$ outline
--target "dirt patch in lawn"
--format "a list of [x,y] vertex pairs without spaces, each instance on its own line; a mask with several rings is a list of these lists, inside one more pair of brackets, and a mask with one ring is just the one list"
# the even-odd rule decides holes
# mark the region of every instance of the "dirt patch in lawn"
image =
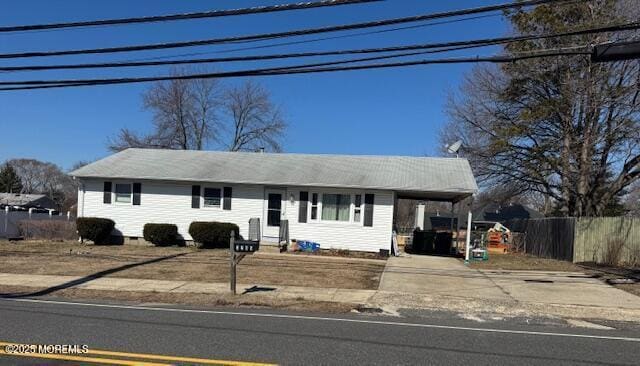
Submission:
[[297,251],[289,251],[286,253],[307,256],[319,256],[336,257],[351,258],[370,259],[387,260],[388,258],[387,256],[383,256],[378,253],[344,250],[330,249],[323,249],[315,252]]
[[640,296],[640,283],[637,283],[633,284],[619,284],[613,286],[624,291],[628,292],[637,296]]
[[[71,299],[75,301],[92,300],[124,302],[137,305],[175,304],[214,307],[235,307],[283,309],[295,311],[315,311],[331,313],[345,313],[357,308],[357,304],[318,301],[308,300],[303,297],[292,299],[277,299],[267,296],[253,295],[249,296],[241,295],[232,295],[184,293],[178,294],[174,293],[119,291],[91,290],[85,289],[70,288],[57,291],[52,296],[42,297],[42,299],[53,299],[60,298]],[[16,286],[0,286],[0,294],[10,294],[31,293],[38,290],[37,288]]]
[[[0,272],[11,273],[88,276],[152,279],[184,281],[221,282],[229,282],[229,264],[228,249],[199,249],[188,247],[158,247],[126,245],[122,246],[106,246],[84,245],[73,242],[0,242]],[[259,284],[360,289],[377,289],[385,261],[360,260],[356,259],[350,260],[311,256],[268,256],[248,255],[238,266],[238,282]]]
[[519,270],[559,271],[574,272],[583,272],[584,269],[570,262],[552,259],[542,258],[520,253],[511,253],[509,254],[498,254],[490,255],[488,261],[471,261],[469,265],[471,268],[482,269]]
[[593,263],[580,263],[579,266],[586,272],[618,288],[640,297],[640,268],[635,267],[615,267],[602,265],[598,265]]

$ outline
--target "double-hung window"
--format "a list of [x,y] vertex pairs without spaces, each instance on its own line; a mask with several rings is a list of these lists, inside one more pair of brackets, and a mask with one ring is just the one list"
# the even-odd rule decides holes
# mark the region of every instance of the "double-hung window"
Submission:
[[354,205],[354,217],[353,221],[357,223],[361,222],[362,210],[362,195],[360,194],[356,194],[354,200],[355,200]]
[[209,188],[205,187],[203,196],[204,198],[204,207],[220,207],[221,205],[221,189],[219,188]]
[[323,194],[322,203],[322,220],[327,221],[350,221],[351,196],[348,194]]
[[131,184],[126,183],[128,184],[115,184],[115,202],[118,203],[131,203],[132,190],[131,185]]

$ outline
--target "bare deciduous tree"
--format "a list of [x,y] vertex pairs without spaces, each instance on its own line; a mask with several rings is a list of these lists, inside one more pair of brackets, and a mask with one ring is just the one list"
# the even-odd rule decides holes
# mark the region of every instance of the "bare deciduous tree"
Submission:
[[[110,143],[109,148],[114,151],[119,151],[129,147],[150,147],[185,150],[189,149],[200,150],[204,148],[207,141],[216,139],[213,134],[217,121],[216,111],[220,104],[220,86],[218,81],[214,79],[198,79],[194,80],[173,80],[157,82],[150,87],[143,95],[144,108],[153,112],[153,132],[146,135],[140,135],[126,128],[119,131],[118,135]],[[172,75],[184,75],[187,70],[173,70]]]
[[[119,151],[131,147],[145,147],[190,150],[201,150],[208,147],[228,149],[232,151],[247,150],[263,147],[273,151],[281,151],[280,143],[285,127],[278,108],[271,102],[268,91],[256,84],[248,82],[239,87],[224,90],[216,79],[194,79],[192,80],[173,80],[157,82],[151,86],[143,96],[143,106],[153,112],[153,128],[150,134],[139,134],[129,129],[121,129],[116,137],[109,142],[109,148],[113,151]],[[193,72],[193,69],[173,70],[173,75],[182,75]]]
[[[515,193],[538,192],[554,202],[563,216],[597,216],[606,214],[607,207],[615,203],[628,187],[640,178],[640,101],[638,85],[640,70],[636,61],[592,63],[587,55],[522,60],[497,67],[478,67],[465,80],[460,95],[453,97],[447,110],[451,120],[443,132],[443,140],[450,142],[460,137],[465,143],[464,154],[469,158],[480,181],[486,186],[509,185],[518,189]],[[598,0],[560,6],[541,5],[530,11],[510,13],[509,18],[516,34],[552,33],[599,26],[634,17],[634,11],[622,10],[623,1]],[[606,42],[636,35],[622,32],[536,40],[513,43],[505,46],[505,53],[514,55],[531,50],[581,46]]]
[[61,168],[54,164],[33,159],[12,159],[7,162],[16,172],[22,182],[22,193],[33,194],[45,194],[57,203],[59,209],[63,210],[67,210],[77,202],[77,186],[71,177],[64,173]]
[[259,85],[252,82],[246,82],[240,86],[228,90],[225,96],[225,111],[231,118],[230,142],[227,148],[231,151],[252,151],[263,147],[269,150],[277,152],[283,150],[280,142],[286,126],[279,109],[271,100],[267,91]]
[[627,215],[635,217],[640,217],[640,181],[639,181],[629,188],[629,192],[625,198],[624,205],[627,212]]

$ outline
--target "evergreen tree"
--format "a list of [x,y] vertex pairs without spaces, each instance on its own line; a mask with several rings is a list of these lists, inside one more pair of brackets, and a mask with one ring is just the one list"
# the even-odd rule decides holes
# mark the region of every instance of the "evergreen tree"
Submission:
[[21,179],[13,168],[9,163],[5,163],[0,170],[0,192],[13,193],[18,193],[22,190],[22,186]]

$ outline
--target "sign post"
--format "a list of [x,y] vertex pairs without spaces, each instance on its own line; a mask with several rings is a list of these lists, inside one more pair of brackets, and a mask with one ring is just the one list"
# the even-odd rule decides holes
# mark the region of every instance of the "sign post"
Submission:
[[231,291],[235,296],[236,292],[236,267],[237,265],[236,260],[236,256],[234,248],[235,231],[231,231],[230,240],[230,286]]

